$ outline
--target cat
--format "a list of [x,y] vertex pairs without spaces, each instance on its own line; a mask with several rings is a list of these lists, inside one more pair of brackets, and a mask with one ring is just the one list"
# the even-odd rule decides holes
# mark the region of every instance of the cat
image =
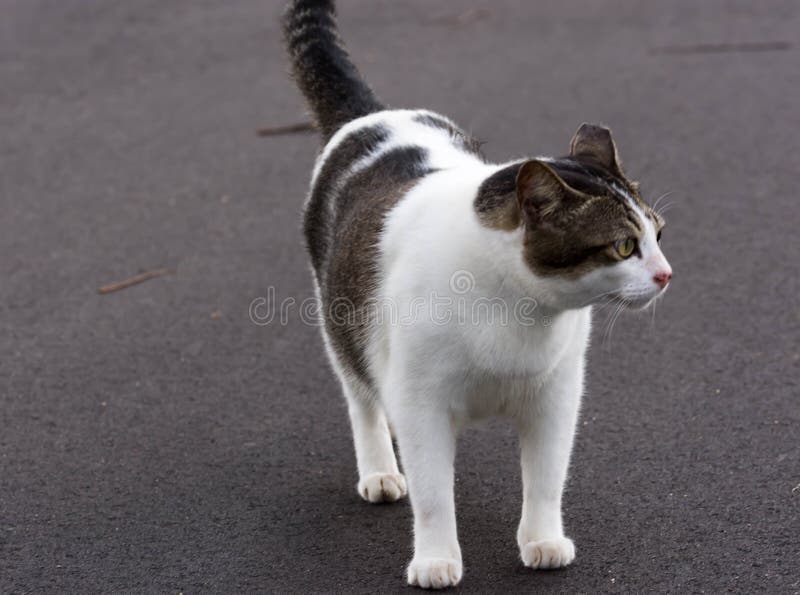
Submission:
[[[304,231],[323,319],[323,342],[348,404],[359,477],[357,492],[367,502],[393,502],[409,494],[413,512],[414,555],[407,568],[407,583],[427,589],[457,585],[463,573],[454,502],[454,457],[457,432],[466,422],[499,414],[511,417],[519,431],[523,487],[522,513],[516,537],[523,564],[536,569],[567,567],[575,557],[574,543],[564,534],[561,505],[581,397],[593,305],[609,303],[643,309],[665,291],[673,273],[659,246],[664,220],[642,198],[638,184],[625,177],[608,128],[584,123],[574,134],[566,157],[521,159],[498,165],[486,161],[476,140],[445,117],[427,110],[397,110],[385,108],[357,71],[338,36],[332,0],[292,0],[284,14],[283,27],[295,81],[308,102],[322,141],[304,210]],[[488,300],[515,313],[504,322],[469,319],[466,313]],[[413,315],[386,321],[376,302]],[[450,304],[457,311],[450,317],[435,314],[434,302]],[[395,436],[404,472],[399,469],[392,443]],[[526,316],[518,315],[517,304],[531,305]]]

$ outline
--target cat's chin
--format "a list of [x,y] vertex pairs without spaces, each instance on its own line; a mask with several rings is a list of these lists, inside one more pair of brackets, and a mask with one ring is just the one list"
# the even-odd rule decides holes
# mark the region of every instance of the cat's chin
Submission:
[[647,309],[658,298],[660,294],[658,294],[655,296],[630,300],[624,300],[625,305],[629,310],[638,311],[642,311]]
[[617,295],[612,299],[612,304],[623,305],[625,309],[636,311],[644,310],[652,304],[658,296],[635,298],[627,298]]
[[653,302],[656,298],[649,298],[651,299],[642,300],[635,302],[631,302],[627,304],[628,309],[636,311],[641,311],[647,309]]

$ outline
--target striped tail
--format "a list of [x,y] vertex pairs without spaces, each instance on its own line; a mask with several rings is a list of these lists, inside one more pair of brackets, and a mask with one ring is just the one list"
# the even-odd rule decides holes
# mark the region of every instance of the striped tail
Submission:
[[283,21],[284,35],[292,63],[293,76],[309,104],[325,143],[343,125],[351,120],[385,109],[362,78],[350,59],[337,32],[333,0],[292,0],[285,13]]

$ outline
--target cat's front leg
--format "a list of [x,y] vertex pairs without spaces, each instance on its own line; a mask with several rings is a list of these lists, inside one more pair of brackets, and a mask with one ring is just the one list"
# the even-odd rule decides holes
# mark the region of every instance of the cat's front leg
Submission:
[[575,559],[574,543],[564,535],[561,509],[563,492],[574,436],[583,383],[583,359],[575,357],[561,364],[544,386],[538,386],[518,422],[520,438],[523,491],[522,515],[517,534],[521,557],[525,565],[537,569],[566,567]]
[[408,584],[426,588],[443,588],[456,585],[462,578],[462,558],[457,536],[454,497],[454,464],[456,429],[450,414],[446,395],[429,393],[429,383],[425,393],[416,392],[415,386],[421,390],[420,385],[405,377],[402,381],[390,383],[390,392],[387,402],[390,419],[394,429],[407,482],[414,518],[414,556],[407,569]]

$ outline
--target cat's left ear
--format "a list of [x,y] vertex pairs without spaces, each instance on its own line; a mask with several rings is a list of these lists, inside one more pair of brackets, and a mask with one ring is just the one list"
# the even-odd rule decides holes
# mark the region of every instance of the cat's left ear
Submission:
[[583,123],[574,135],[570,144],[570,157],[587,157],[599,163],[615,176],[624,177],[615,144],[610,131],[607,127],[587,123]]
[[529,160],[520,167],[516,180],[516,189],[519,208],[522,218],[531,228],[535,228],[567,207],[578,204],[586,199],[586,196],[570,187],[564,181],[547,163],[539,160]]

